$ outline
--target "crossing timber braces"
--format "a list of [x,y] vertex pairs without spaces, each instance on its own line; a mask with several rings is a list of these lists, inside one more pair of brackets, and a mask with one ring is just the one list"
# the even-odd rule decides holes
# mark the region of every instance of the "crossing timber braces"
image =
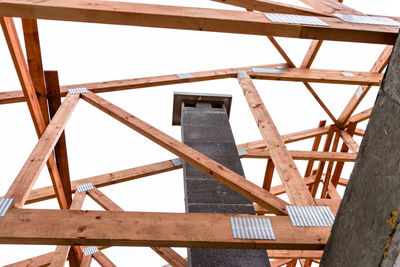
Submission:
[[[113,266],[112,262],[100,251],[111,246],[148,246],[173,266],[186,266],[188,261],[169,247],[181,247],[267,249],[272,266],[292,265],[299,261],[305,267],[320,259],[330,231],[329,227],[312,228],[292,226],[285,206],[328,206],[335,215],[342,198],[336,190],[337,185],[346,186],[348,180],[340,177],[344,163],[355,161],[359,146],[353,139],[354,135],[363,136],[364,132],[356,124],[369,118],[371,109],[352,115],[371,87],[380,85],[399,30],[395,22],[400,22],[400,18],[388,18],[394,26],[354,23],[342,20],[343,15],[360,16],[365,19],[367,15],[334,0],[302,0],[310,9],[264,0],[214,0],[225,4],[243,7],[248,11],[235,11],[89,0],[79,1],[50,0],[41,2],[30,0],[0,0],[0,22],[23,91],[0,92],[0,104],[23,102],[27,103],[39,140],[20,172],[4,197],[13,200],[5,216],[0,218],[0,244],[47,244],[58,245],[56,251],[27,260],[42,265],[63,266],[68,258],[70,266],[89,266],[93,258],[103,266]],[[286,63],[243,67],[113,81],[59,86],[57,71],[43,71],[38,31],[37,19],[57,20],[194,30],[267,36]],[[97,176],[71,181],[69,175],[64,128],[80,98],[89,103],[173,153],[254,202],[257,216],[242,215],[243,217],[270,218],[276,240],[234,239],[231,232],[230,216],[225,214],[183,214],[126,212],[96,188],[183,168],[174,159]],[[268,158],[263,185],[257,185],[171,137],[99,96],[99,93],[236,77],[260,129],[263,139],[238,145],[242,158]],[[253,83],[254,79],[302,82],[334,123],[327,126],[325,121],[321,121],[316,128],[285,135],[279,134]],[[324,40],[382,44],[387,45],[369,72],[311,69],[312,64]],[[333,115],[313,89],[309,82],[360,85],[338,118]],[[314,39],[300,67],[296,67],[276,40],[274,36]],[[324,25],[272,21],[262,13],[276,13],[305,16],[322,21]],[[61,210],[31,210],[23,208],[24,204],[42,201],[56,197]],[[53,186],[32,190],[33,186],[46,163],[49,170]],[[314,142],[311,151],[288,151],[285,144],[313,138]],[[24,56],[12,17],[21,18],[24,32],[27,60]],[[86,194],[95,200],[106,211],[80,211]],[[300,175],[293,160],[308,160],[306,175]],[[139,228],[148,233],[146,229],[158,227],[162,235],[147,236],[140,234]],[[114,225],[116,217],[125,227],[103,232],[105,225]],[[270,187],[275,168],[282,181],[282,185]],[[94,189],[78,191],[79,185],[91,183]],[[290,204],[278,197],[285,192],[289,196]],[[322,151],[318,151],[322,136],[327,136]],[[96,247],[96,253],[86,255],[87,247]],[[72,225],[81,225],[81,232],[72,231]],[[320,198],[316,198],[319,185],[323,187]],[[73,88],[87,88],[75,94]],[[337,153],[340,139],[344,143]],[[206,226],[214,222],[213,228]],[[313,167],[317,160],[318,168]]]

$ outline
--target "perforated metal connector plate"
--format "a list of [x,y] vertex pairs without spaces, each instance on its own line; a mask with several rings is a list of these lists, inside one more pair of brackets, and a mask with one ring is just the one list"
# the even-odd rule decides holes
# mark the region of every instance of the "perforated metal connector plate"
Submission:
[[180,158],[176,158],[171,160],[174,165],[177,166],[182,166],[184,161]]
[[292,15],[284,14],[268,13],[264,13],[264,14],[270,21],[275,22],[281,23],[298,24],[306,25],[325,26],[329,26],[329,25],[320,19],[316,17],[310,16]]
[[252,70],[254,73],[258,73],[275,74],[286,74],[284,73],[286,72],[281,69],[265,68],[252,68]]
[[92,183],[88,183],[84,184],[78,185],[77,184],[76,189],[78,192],[83,192],[88,191],[94,189],[94,187]]
[[301,226],[328,227],[332,226],[335,218],[328,206],[286,206],[289,216],[291,222],[293,226]]
[[248,153],[245,149],[241,148],[237,150],[239,151],[238,152],[239,156],[247,155]]
[[84,87],[80,88],[73,88],[68,90],[69,94],[77,94],[86,93],[89,91],[85,88]]
[[12,198],[0,198],[0,217],[1,217],[5,216],[11,205],[14,199]]
[[238,73],[238,77],[241,78],[249,78],[249,76],[246,71],[242,70],[239,70]]
[[342,75],[346,77],[356,77],[356,75],[350,72],[341,72]]
[[86,256],[88,256],[96,253],[99,252],[98,248],[95,246],[90,246],[92,247],[87,247],[83,249],[83,254]]
[[390,18],[385,17],[367,16],[356,15],[340,14],[333,14],[337,17],[346,22],[350,23],[367,24],[380,25],[391,26],[395,26],[400,27],[400,23]]
[[274,233],[270,220],[267,218],[243,217],[230,217],[232,231],[234,239],[255,239],[274,240],[276,239]]
[[194,78],[194,76],[192,74],[188,73],[179,73],[181,74],[176,74],[178,77],[183,79],[186,78]]

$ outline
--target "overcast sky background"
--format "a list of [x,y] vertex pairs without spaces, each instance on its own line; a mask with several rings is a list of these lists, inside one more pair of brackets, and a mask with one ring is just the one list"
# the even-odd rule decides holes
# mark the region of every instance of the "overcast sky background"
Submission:
[[[39,20],[39,28],[44,70],[58,70],[61,85],[122,79],[246,66],[280,63],[284,61],[265,37],[244,35],[177,30]],[[75,180],[105,173],[134,167],[174,158],[175,156],[84,101],[80,100],[66,128],[66,135],[71,178]],[[180,126],[171,126],[173,91],[232,94],[233,98],[230,121],[237,145],[238,144],[262,139],[259,131],[236,79],[219,80],[106,93],[101,96],[180,141]],[[319,121],[325,119],[329,125],[333,123],[303,85],[295,82],[262,81],[256,80],[255,84],[280,133],[284,134],[316,127]],[[125,210],[133,211],[184,212],[184,202],[182,169],[99,189]],[[0,196],[5,194],[37,142],[36,136],[26,103],[0,105],[0,173],[1,177]],[[312,66],[314,68],[362,71],[369,71],[385,46],[379,45],[325,41]],[[118,266],[160,266],[167,263],[149,248],[118,247],[102,251]],[[314,88],[337,118],[356,90],[357,86],[313,84]],[[0,245],[0,265],[10,264],[16,261],[54,251],[54,246],[20,246]],[[4,38],[0,36],[0,91],[21,90]],[[357,0],[345,0],[346,4],[365,13],[399,16],[400,4],[397,0],[367,1]],[[286,38],[276,38],[296,65],[300,65],[311,41]],[[262,186],[266,163],[265,159],[243,159],[242,162],[247,179]],[[204,0],[169,1],[154,0],[140,2],[187,6],[239,10],[243,9]],[[364,110],[373,105],[378,88],[373,88],[356,112]],[[52,184],[46,167],[34,187],[38,188]],[[310,150],[312,143],[312,139],[287,145],[289,149]],[[27,206],[25,208],[59,208],[55,199]],[[83,209],[102,209],[87,196]],[[305,171],[306,161],[295,161],[302,175]],[[342,177],[348,177],[353,164],[346,163]],[[15,19],[21,40],[23,40],[20,19]],[[289,3],[307,7],[299,1],[281,1]],[[281,184],[279,178],[275,173],[273,185]],[[186,249],[177,249],[180,254],[186,258]],[[366,123],[361,123],[358,127],[365,128]]]

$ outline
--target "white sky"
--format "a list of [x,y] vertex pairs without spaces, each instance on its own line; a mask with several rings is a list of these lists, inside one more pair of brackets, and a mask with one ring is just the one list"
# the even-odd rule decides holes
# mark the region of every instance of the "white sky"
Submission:
[[[44,70],[58,70],[61,85],[69,84],[102,81],[245,66],[279,63],[285,62],[265,37],[255,36],[136,27],[49,21],[39,21]],[[174,158],[175,156],[85,102],[81,99],[66,128],[70,172],[73,180]],[[236,79],[221,80],[141,89],[100,94],[105,98],[168,134],[180,140],[180,127],[171,126],[173,91],[233,94],[233,101],[230,121],[237,144],[262,139]],[[268,81],[253,81],[281,134],[289,133],[316,127],[320,119],[331,121],[301,83]],[[125,210],[140,211],[184,212],[184,200],[182,170],[170,172],[99,189]],[[4,195],[37,142],[37,138],[25,103],[0,105],[0,173],[2,181],[0,195]],[[312,67],[317,68],[368,71],[383,49],[382,45],[330,42],[326,41],[323,45]],[[102,251],[118,266],[161,266],[166,262],[148,248],[112,248]],[[314,88],[337,118],[357,87],[341,85],[313,84]],[[0,91],[20,90],[20,86],[3,37],[0,37]],[[53,246],[11,246],[0,245],[0,266],[54,250]],[[366,1],[358,0],[347,0],[346,4],[365,13],[399,16],[399,0]],[[285,38],[276,38],[295,63],[299,66],[311,41]],[[261,185],[264,175],[266,160],[242,159],[247,179]],[[154,0],[145,2],[150,3],[232,9],[237,8],[204,0],[169,1]],[[374,87],[356,112],[372,107],[378,90]],[[52,184],[46,168],[36,183],[35,188]],[[28,206],[25,208],[58,208],[55,199]],[[312,144],[311,140],[287,145],[289,149],[309,150]],[[87,197],[84,209],[102,209]],[[306,161],[296,161],[298,167],[303,175]],[[352,165],[347,163],[347,167],[341,176],[346,177],[350,174]],[[15,19],[22,40],[20,20]],[[274,184],[280,184],[279,176],[274,175]],[[177,249],[181,255],[186,256],[186,249]],[[283,1],[304,6],[300,1]],[[363,123],[358,126],[363,128],[367,124]]]

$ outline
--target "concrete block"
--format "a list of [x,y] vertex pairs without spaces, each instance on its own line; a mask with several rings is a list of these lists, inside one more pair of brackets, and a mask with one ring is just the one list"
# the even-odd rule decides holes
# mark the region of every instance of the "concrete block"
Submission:
[[238,193],[216,180],[204,179],[185,179],[185,188],[186,196],[185,196],[187,203],[208,203],[231,204],[252,204],[252,202],[245,197]]
[[267,254],[265,250],[254,250],[232,249],[212,249],[194,248],[189,250],[188,249],[189,266],[196,267],[259,267],[263,267],[270,266],[267,258]]
[[185,144],[191,147],[201,153],[204,154],[210,158],[217,159],[215,158],[222,159],[230,159],[234,157],[240,158],[239,157],[237,150],[236,145],[233,141],[230,142],[206,142],[208,143],[202,142],[185,142]]
[[[215,159],[217,162],[233,171],[238,174],[244,177],[244,173],[240,160],[236,159]],[[207,175],[207,174],[193,166],[192,165],[185,162],[184,165],[184,176],[188,178],[204,178],[215,179],[212,177]]]
[[226,113],[225,112],[215,111],[215,109],[211,109],[206,112],[202,112],[202,113],[195,112],[197,108],[193,108],[193,110],[189,111],[184,108],[185,113],[184,111],[182,114],[182,125],[189,126],[211,126],[211,125],[215,127],[230,127],[228,117]]
[[216,213],[237,214],[248,214],[255,215],[254,205],[250,204],[236,204],[232,205],[228,204],[206,204],[192,203],[188,203],[186,206],[186,212],[191,213]]
[[184,125],[186,126],[182,126],[182,141],[186,143],[187,142],[231,142],[234,140],[231,129],[229,127],[199,126],[188,126]]

